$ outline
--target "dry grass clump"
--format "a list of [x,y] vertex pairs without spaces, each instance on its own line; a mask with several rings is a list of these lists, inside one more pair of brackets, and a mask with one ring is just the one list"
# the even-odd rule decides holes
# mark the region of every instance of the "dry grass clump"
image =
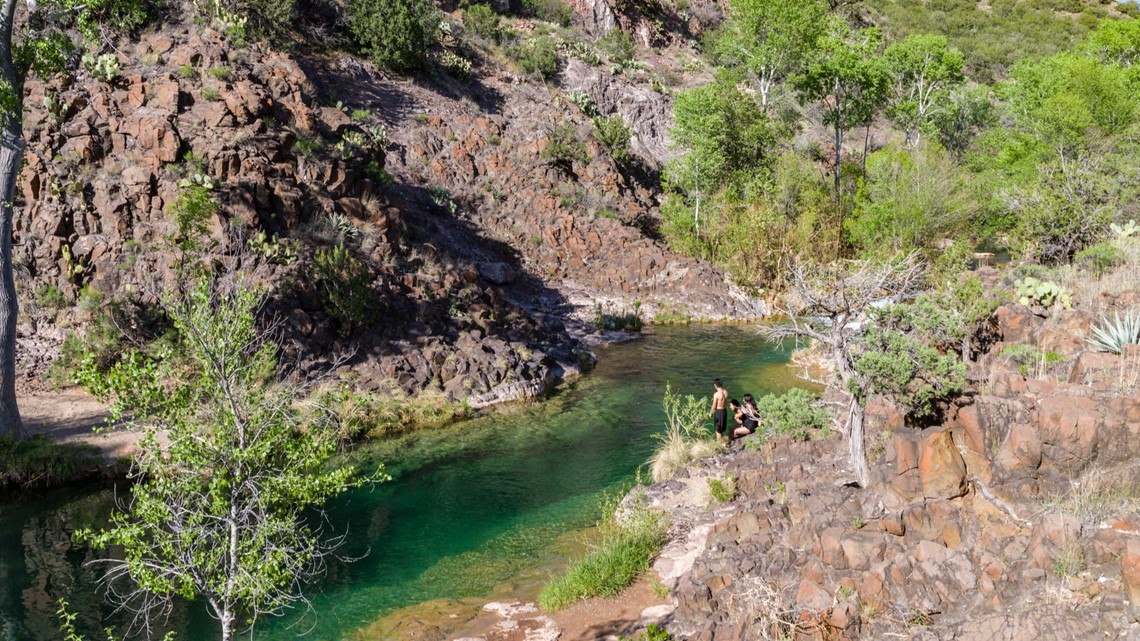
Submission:
[[1072,515],[1079,519],[1085,527],[1094,527],[1111,518],[1126,516],[1140,516],[1140,469],[1135,464],[1127,468],[1113,471],[1092,470],[1082,478],[1073,481],[1068,492],[1047,499],[1044,506],[1046,511],[1063,513]]
[[1140,238],[1133,237],[1125,238],[1118,237],[1107,243],[1123,252],[1123,262],[1099,275],[1071,266],[1057,269],[1057,279],[1060,285],[1073,293],[1074,302],[1082,308],[1090,310],[1098,315],[1104,315],[1110,311],[1107,300],[1127,291],[1136,290],[1140,281]]

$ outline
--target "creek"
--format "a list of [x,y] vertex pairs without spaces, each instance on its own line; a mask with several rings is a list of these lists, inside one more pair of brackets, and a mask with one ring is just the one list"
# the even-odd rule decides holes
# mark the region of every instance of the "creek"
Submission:
[[[364,447],[363,460],[383,461],[394,480],[340,497],[329,506],[330,523],[348,530],[340,553],[355,563],[331,562],[327,576],[309,592],[314,610],[305,617],[291,615],[258,623],[257,641],[384,639],[383,616],[425,602],[534,594],[542,579],[565,562],[568,535],[594,524],[606,496],[616,494],[631,483],[657,443],[652,437],[663,430],[661,399],[667,382],[684,395],[711,396],[713,376],[724,376],[731,397],[782,391],[802,384],[786,364],[791,346],[779,348],[764,341],[752,326],[655,326],[641,340],[599,348],[597,369],[544,401]],[[114,488],[104,486],[0,496],[0,639],[7,641],[45,641],[59,638],[56,601],[67,598],[80,630],[96,640],[105,624],[123,624],[96,590],[101,569],[87,563],[96,555],[71,539],[75,529],[103,524],[114,502]],[[217,626],[199,604],[180,604],[167,624],[183,641],[216,638]]]

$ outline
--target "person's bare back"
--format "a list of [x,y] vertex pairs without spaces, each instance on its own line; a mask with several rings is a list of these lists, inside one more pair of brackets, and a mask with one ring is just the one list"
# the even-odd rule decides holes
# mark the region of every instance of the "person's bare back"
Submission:
[[[717,377],[714,381],[715,392],[712,401],[712,406],[710,410],[710,416],[713,417],[717,440],[720,440],[727,429],[727,408],[728,392],[724,387],[721,379]],[[731,439],[731,432],[728,437]]]

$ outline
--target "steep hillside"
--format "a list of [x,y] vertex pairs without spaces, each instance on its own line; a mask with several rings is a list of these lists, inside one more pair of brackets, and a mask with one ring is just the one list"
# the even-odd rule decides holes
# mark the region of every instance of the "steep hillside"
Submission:
[[[306,44],[290,55],[261,44],[243,45],[216,30],[173,20],[105,55],[116,61],[114,71],[79,67],[75,82],[28,83],[28,157],[21,175],[16,257],[25,306],[20,331],[21,357],[30,388],[38,387],[54,361],[57,382],[66,377],[67,359],[56,361],[67,334],[92,337],[108,325],[127,329],[132,341],[151,341],[164,331],[146,312],[155,294],[174,282],[188,242],[218,269],[242,271],[268,287],[303,375],[331,369],[362,387],[413,394],[429,388],[476,404],[533,396],[590,360],[577,337],[594,330],[575,319],[592,315],[595,300],[626,310],[636,301],[668,305],[702,317],[756,317],[764,305],[732,289],[721,271],[670,252],[655,239],[656,165],[667,151],[668,96],[651,90],[648,70],[617,79],[560,55],[563,85],[589,92],[600,111],[621,113],[634,125],[633,160],[620,166],[591,136],[591,123],[558,86],[524,79],[508,61],[483,56],[469,77],[432,71],[412,78],[394,76],[351,54]],[[564,163],[545,153],[555,132],[570,132],[582,152]],[[581,28],[598,29],[595,4],[579,4]],[[635,13],[610,16],[636,30],[645,21]],[[512,28],[533,30],[535,23],[518,19]]]

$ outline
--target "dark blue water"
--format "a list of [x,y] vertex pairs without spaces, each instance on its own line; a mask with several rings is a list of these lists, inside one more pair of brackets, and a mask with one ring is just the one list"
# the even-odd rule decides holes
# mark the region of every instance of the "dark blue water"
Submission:
[[[332,566],[327,577],[311,593],[314,611],[302,620],[292,615],[258,625],[258,640],[384,638],[383,615],[428,600],[485,596],[527,572],[557,562],[559,537],[594,523],[604,496],[628,485],[651,453],[664,422],[659,403],[667,382],[680,392],[709,397],[712,377],[724,376],[731,396],[782,390],[799,383],[784,365],[788,353],[764,342],[751,327],[737,326],[656,327],[641,341],[601,348],[597,370],[545,402],[368,447],[362,455],[386,463],[394,481],[340,498],[330,508],[332,523],[348,527],[348,543],[341,552],[360,561]],[[0,640],[22,641],[58,638],[55,600],[67,597],[84,630],[100,631],[110,613],[95,590],[98,570],[83,564],[93,557],[88,549],[69,540],[74,528],[100,524],[113,503],[110,489],[47,492],[20,498],[0,498]],[[184,639],[213,639],[217,627],[199,608],[192,605],[177,608],[171,626]]]

